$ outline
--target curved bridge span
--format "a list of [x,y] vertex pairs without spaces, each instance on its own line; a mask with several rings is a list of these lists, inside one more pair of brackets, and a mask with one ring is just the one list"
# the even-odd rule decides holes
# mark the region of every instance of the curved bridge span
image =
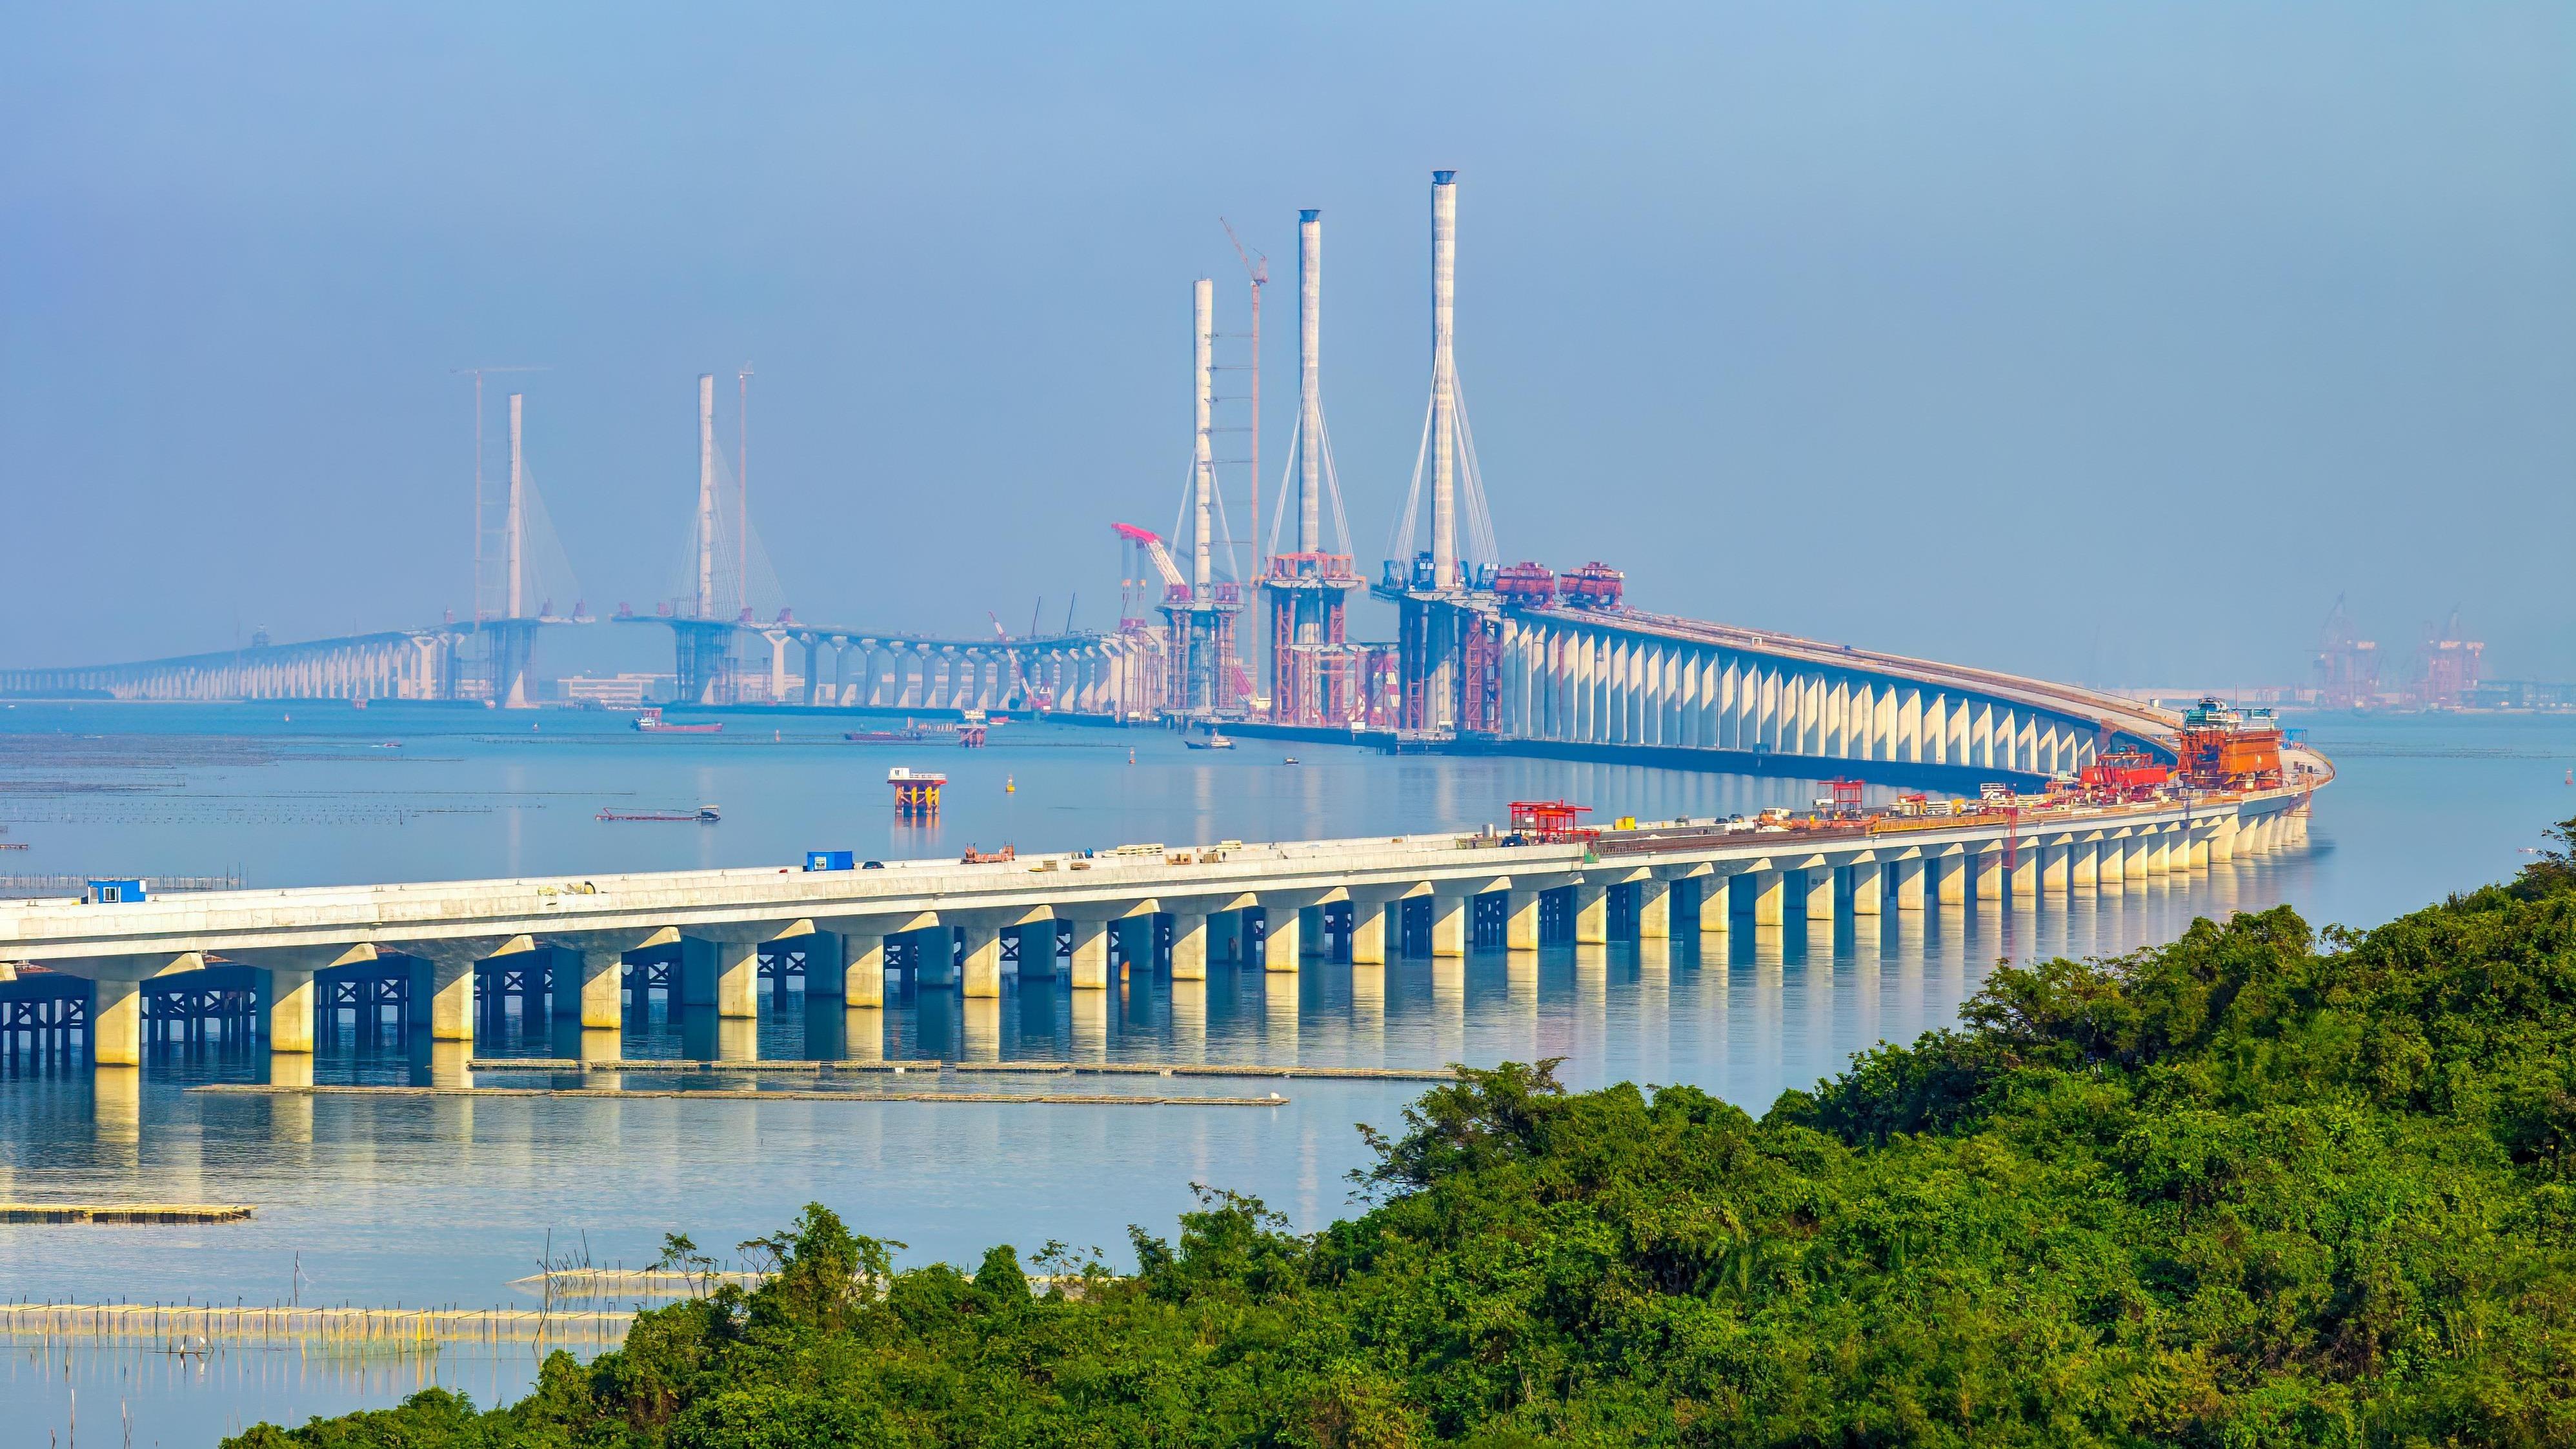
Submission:
[[[1704,753],[1709,766],[1795,761],[1857,773],[1895,775],[1951,768],[2035,776],[2077,770],[2106,750],[2137,747],[2170,759],[2178,715],[2101,692],[2003,673],[1628,609],[1557,606],[1504,608],[1485,623],[1495,640],[1490,664],[1480,671],[1471,660],[1460,715],[1467,732],[1487,722],[1493,746],[1536,745],[1621,756],[1637,751]],[[1490,701],[1473,697],[1480,685],[1491,690]]]

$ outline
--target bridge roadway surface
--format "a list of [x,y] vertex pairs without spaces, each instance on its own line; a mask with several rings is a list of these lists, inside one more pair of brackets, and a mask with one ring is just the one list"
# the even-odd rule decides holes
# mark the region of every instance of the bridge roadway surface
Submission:
[[[477,964],[550,961],[557,1013],[606,1030],[621,1026],[626,953],[677,946],[681,1003],[737,1018],[756,1016],[760,947],[801,939],[809,994],[882,1005],[888,936],[927,930],[953,934],[955,950],[922,952],[916,984],[984,998],[1000,994],[1003,933],[1039,927],[1045,944],[1024,971],[1053,970],[1059,922],[1069,923],[1073,990],[1109,987],[1108,932],[1171,917],[1169,964],[1175,978],[1204,977],[1212,933],[1253,955],[1249,911],[1258,910],[1263,967],[1289,973],[1321,949],[1326,905],[1347,905],[1351,960],[1383,964],[1390,946],[1389,905],[1427,896],[1434,956],[1465,955],[1478,902],[1500,905],[1507,950],[1538,947],[1540,895],[1564,891],[1576,942],[1607,942],[1609,891],[1634,891],[1633,927],[1640,936],[1670,935],[1677,895],[1704,932],[1724,931],[1739,913],[1758,926],[1978,900],[2028,905],[2304,843],[2307,800],[2323,774],[2287,788],[2139,804],[1735,833],[1703,823],[1667,822],[1574,843],[1511,845],[1482,833],[1028,856],[1005,862],[903,861],[854,872],[759,868],[192,893],[113,905],[59,899],[0,901],[0,960],[30,962],[96,983],[88,1018],[92,1061],[105,1066],[140,1062],[140,983],[228,961],[264,972],[260,1013],[271,1051],[311,1051],[315,975],[397,954],[412,959],[412,998],[434,1039],[472,1040]],[[1150,935],[1140,951],[1121,939],[1125,960],[1153,960]]]

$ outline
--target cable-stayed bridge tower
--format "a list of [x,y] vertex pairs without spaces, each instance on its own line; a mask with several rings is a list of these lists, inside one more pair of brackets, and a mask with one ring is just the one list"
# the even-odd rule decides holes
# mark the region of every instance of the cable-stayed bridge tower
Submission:
[[[1493,726],[1499,659],[1499,621],[1491,590],[1499,560],[1455,358],[1454,339],[1457,172],[1434,171],[1431,202],[1433,367],[1425,424],[1411,485],[1376,593],[1398,605],[1401,693],[1397,728],[1412,731],[1490,730]],[[1425,467],[1430,477],[1427,539],[1421,537]]]
[[[1272,539],[1293,538],[1293,546],[1276,549],[1261,583],[1270,623],[1271,719],[1273,723],[1316,726],[1343,723],[1360,711],[1364,653],[1347,639],[1347,601],[1362,583],[1355,573],[1322,403],[1320,376],[1322,229],[1320,209],[1303,209],[1299,215],[1299,406],[1279,499],[1283,520],[1272,528]],[[1329,511],[1335,547],[1327,551],[1324,525]]]

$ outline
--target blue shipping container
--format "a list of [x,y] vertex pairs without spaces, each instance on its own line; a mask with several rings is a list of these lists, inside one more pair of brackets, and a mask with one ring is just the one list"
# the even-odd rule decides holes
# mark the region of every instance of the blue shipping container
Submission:
[[140,902],[146,899],[146,892],[142,881],[138,879],[93,879],[88,882],[83,899],[87,903],[117,903]]
[[855,868],[855,851],[841,850],[837,851],[809,851],[806,856],[805,871],[847,871]]

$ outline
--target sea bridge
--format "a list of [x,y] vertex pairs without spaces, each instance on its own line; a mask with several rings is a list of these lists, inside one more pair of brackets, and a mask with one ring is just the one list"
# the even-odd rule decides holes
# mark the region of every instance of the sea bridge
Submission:
[[50,1029],[80,1032],[95,1066],[140,1064],[147,997],[186,988],[252,1027],[271,1053],[310,1053],[318,1008],[392,1004],[433,1041],[472,1042],[480,1014],[510,995],[603,1034],[621,1029],[629,991],[674,990],[680,1011],[755,1019],[764,965],[779,990],[793,970],[807,993],[862,1011],[883,1006],[889,971],[908,974],[914,989],[998,998],[1006,975],[1067,978],[1078,999],[1138,970],[1201,979],[1214,959],[1291,974],[1324,957],[1377,966],[1395,952],[1460,957],[1471,949],[1538,950],[1545,935],[1579,944],[1666,937],[1969,906],[2031,909],[2305,844],[2308,800],[2329,775],[2321,759],[2295,751],[2286,786],[2111,805],[2063,804],[1962,815],[1816,822],[1757,830],[1680,820],[1549,842],[1483,832],[1251,845],[1141,846],[990,861],[914,860],[849,871],[760,868],[193,893],[122,902],[45,899],[0,902],[0,959],[41,967],[0,988],[0,997],[42,994],[63,1003]]

